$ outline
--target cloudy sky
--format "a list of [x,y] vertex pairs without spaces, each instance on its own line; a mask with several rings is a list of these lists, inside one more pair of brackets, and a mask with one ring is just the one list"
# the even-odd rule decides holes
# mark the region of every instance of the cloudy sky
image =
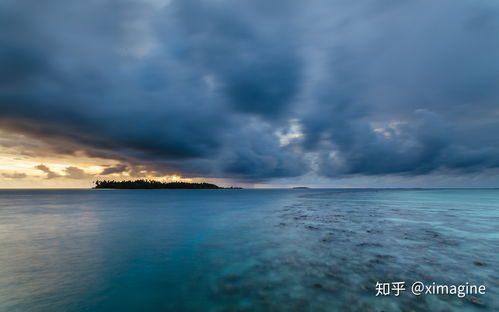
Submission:
[[265,186],[438,186],[499,186],[499,2],[495,0],[311,0],[307,1],[287,0],[87,0],[1,0],[0,8],[0,187],[89,187],[96,178],[120,179],[142,177],[166,179],[210,180],[224,185]]

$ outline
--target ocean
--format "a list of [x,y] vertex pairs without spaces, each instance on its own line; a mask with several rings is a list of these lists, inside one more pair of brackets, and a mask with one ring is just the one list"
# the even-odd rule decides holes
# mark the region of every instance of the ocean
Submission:
[[[0,190],[0,311],[337,311],[499,311],[499,189],[253,189],[223,190]],[[486,294],[467,294],[463,297],[451,294],[424,293],[416,296],[410,289],[417,281],[429,287],[436,285],[484,285]],[[380,293],[380,285],[385,285],[385,293]]]

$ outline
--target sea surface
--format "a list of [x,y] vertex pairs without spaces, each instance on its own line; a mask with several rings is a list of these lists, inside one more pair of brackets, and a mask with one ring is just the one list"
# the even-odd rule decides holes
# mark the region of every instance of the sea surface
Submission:
[[[175,311],[499,311],[499,189],[421,190],[343,189],[271,190],[245,189],[241,190],[0,190],[0,311]],[[473,284],[486,286],[486,294],[460,298],[450,295],[413,295],[409,289],[414,281],[450,285]],[[405,282],[405,290],[398,295],[376,296],[376,282]]]

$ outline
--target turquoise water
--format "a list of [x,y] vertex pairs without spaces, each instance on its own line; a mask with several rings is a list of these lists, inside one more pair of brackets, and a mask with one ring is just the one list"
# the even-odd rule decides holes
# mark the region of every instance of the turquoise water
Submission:
[[[0,311],[382,311],[499,311],[499,190],[309,190],[0,190]],[[486,284],[486,294],[460,298],[450,295],[412,295],[409,288],[413,281],[443,284]],[[407,290],[399,296],[375,296],[375,282],[405,281]]]

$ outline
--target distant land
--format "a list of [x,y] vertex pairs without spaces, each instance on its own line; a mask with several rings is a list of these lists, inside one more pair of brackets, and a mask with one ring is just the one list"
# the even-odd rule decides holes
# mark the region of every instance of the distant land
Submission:
[[200,183],[182,182],[163,182],[152,180],[137,179],[139,180],[116,181],[112,180],[99,180],[95,182],[95,189],[242,189],[239,187],[230,187],[228,188],[220,187],[214,184],[204,182]]
[[301,186],[297,186],[299,187],[293,187],[293,189],[309,189],[309,187]]

